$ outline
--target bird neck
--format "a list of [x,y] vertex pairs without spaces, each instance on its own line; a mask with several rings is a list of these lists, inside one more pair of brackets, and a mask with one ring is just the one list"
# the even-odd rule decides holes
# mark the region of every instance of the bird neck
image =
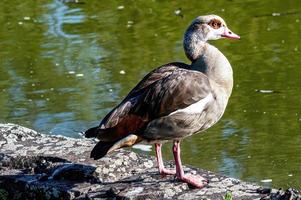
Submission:
[[226,92],[227,96],[230,96],[232,91],[233,83],[233,71],[231,66],[229,62],[225,56],[215,47],[205,42],[199,42],[200,47],[199,45],[198,50],[198,54],[196,57],[196,59],[192,60],[191,69],[199,71],[205,74],[209,78],[210,82],[214,82],[214,84],[217,84]]
[[203,31],[196,30],[194,26],[190,26],[185,33],[183,43],[186,56],[190,59],[192,63],[190,68],[201,72],[205,74],[213,84],[217,84],[225,91],[227,96],[230,96],[232,90],[233,84],[233,73],[232,68],[229,62],[225,56],[215,47],[207,43],[206,33]]
[[188,59],[192,62],[194,62],[204,53],[206,45],[206,40],[203,35],[196,31],[195,31],[191,29],[193,28],[189,27],[184,36],[184,39],[183,44],[185,53]]

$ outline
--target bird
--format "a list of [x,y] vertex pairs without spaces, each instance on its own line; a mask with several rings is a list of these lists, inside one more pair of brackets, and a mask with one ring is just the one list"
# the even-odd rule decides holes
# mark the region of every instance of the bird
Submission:
[[[196,17],[187,28],[184,35],[183,44],[185,53],[191,64],[176,62],[165,64],[149,72],[128,94],[124,99],[101,120],[99,126],[93,127],[84,132],[86,138],[98,138],[98,142],[92,150],[90,157],[96,160],[105,156],[109,153],[120,148],[126,147],[130,147],[138,143],[143,142],[154,144],[158,168],[160,175],[173,175],[180,181],[197,188],[202,188],[209,184],[207,180],[201,176],[197,175],[185,174],[183,168],[180,155],[180,142],[187,137],[204,131],[211,127],[219,121],[225,111],[233,86],[233,70],[227,58],[215,47],[207,42],[210,40],[216,40],[224,38],[233,39],[240,39],[240,36],[231,31],[223,19],[217,15],[212,14]],[[165,168],[162,157],[161,150],[162,145],[171,140],[173,143],[172,149],[175,162],[175,170]]]

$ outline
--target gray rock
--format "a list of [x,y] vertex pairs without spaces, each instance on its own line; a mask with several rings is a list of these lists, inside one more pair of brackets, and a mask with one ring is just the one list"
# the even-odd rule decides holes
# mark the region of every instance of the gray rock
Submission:
[[[272,193],[267,194],[259,191],[270,191],[268,190],[258,190],[259,186],[216,174],[212,172],[186,166],[185,169],[190,173],[204,175],[206,179],[211,180],[208,186],[202,189],[191,189],[187,184],[179,182],[172,176],[161,177],[157,172],[155,160],[153,157],[139,154],[125,150],[119,150],[98,161],[91,160],[89,157],[91,150],[95,144],[94,140],[68,138],[60,136],[53,136],[40,134],[30,129],[12,124],[0,124],[0,199],[119,199],[211,199],[213,200],[224,199],[227,191],[232,193],[232,200],[249,199],[281,199],[284,195],[288,196],[291,195],[293,200],[300,198],[298,191],[291,189],[287,191],[280,191],[272,190]],[[173,166],[173,162],[166,162],[167,166]]]

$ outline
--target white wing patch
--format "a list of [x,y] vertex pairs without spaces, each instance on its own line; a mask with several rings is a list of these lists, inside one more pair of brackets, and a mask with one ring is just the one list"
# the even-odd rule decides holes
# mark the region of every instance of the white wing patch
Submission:
[[204,98],[197,102],[185,108],[177,110],[169,114],[169,116],[180,112],[184,112],[186,114],[197,114],[203,112],[204,109],[208,102],[209,103],[212,99],[213,101],[213,96],[211,93],[209,94]]

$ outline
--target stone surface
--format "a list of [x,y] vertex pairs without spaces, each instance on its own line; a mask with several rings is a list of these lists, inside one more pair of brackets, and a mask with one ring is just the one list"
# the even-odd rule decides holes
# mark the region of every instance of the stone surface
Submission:
[[[30,129],[12,124],[0,124],[0,200],[5,199],[184,199],[211,199],[213,200],[224,199],[227,192],[230,192],[233,200],[248,199],[271,199],[275,200],[280,199],[297,199],[301,197],[297,195],[298,192],[292,189],[285,192],[273,190],[262,190],[256,185],[220,175],[204,170],[186,166],[187,172],[195,172],[210,180],[208,187],[201,189],[192,189],[187,184],[179,182],[172,176],[161,177],[158,173],[156,167],[155,159],[149,156],[137,154],[127,150],[119,150],[100,160],[96,161],[89,159],[89,153],[97,141],[82,139],[76,139],[59,136],[53,136],[40,134]],[[167,165],[172,165],[172,162],[168,162]]]

